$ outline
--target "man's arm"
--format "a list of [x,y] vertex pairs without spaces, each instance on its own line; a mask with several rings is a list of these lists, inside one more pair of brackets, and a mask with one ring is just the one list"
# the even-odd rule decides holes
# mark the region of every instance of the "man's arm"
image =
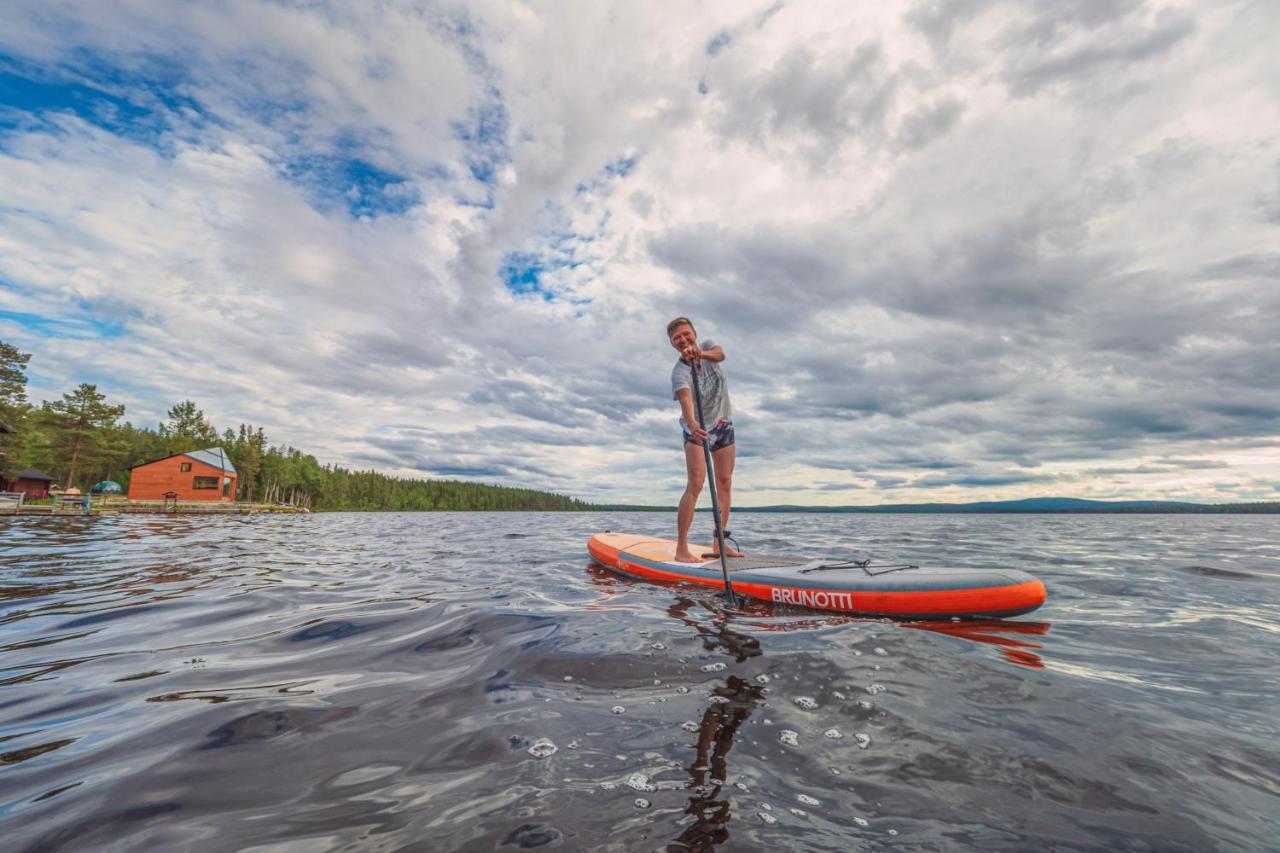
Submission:
[[677,399],[681,406],[685,421],[691,434],[700,442],[705,442],[708,436],[708,432],[700,427],[697,416],[691,389],[686,387],[677,390]]

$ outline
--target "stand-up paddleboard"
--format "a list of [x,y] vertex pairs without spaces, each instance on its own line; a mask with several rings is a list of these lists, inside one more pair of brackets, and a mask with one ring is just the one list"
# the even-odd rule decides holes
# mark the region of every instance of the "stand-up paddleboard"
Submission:
[[[917,619],[958,617],[979,618],[1001,618],[1026,614],[1040,607],[1047,598],[1042,582],[1023,571],[1003,569],[929,568],[906,564],[878,564],[817,557],[756,555],[726,559],[735,593],[766,601],[862,615]],[[587,549],[594,560],[609,569],[643,580],[692,583],[724,589],[719,557],[692,564],[674,561],[676,541],[608,531],[591,536]],[[709,547],[690,545],[695,554],[709,553]]]

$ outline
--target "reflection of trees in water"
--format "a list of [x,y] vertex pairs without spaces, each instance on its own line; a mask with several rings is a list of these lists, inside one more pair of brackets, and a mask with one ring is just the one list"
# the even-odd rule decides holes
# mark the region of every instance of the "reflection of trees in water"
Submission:
[[[689,767],[691,796],[684,812],[694,819],[669,846],[669,850],[707,851],[728,840],[729,834],[727,827],[731,812],[731,800],[722,794],[728,779],[727,757],[733,746],[737,731],[763,699],[763,688],[749,683],[736,675],[729,675],[724,684],[713,689],[711,702],[705,710],[699,727],[695,758]],[[759,640],[728,627],[729,614],[688,598],[679,597],[667,612],[701,634],[705,649],[723,651],[739,663],[762,654]],[[711,616],[711,624],[692,618],[689,612],[693,606],[703,607]]]

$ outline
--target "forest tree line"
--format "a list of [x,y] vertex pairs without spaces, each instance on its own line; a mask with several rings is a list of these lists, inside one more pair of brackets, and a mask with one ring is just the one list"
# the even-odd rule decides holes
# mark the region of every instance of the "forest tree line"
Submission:
[[102,480],[116,481],[127,493],[131,469],[140,464],[199,449],[222,446],[237,471],[236,500],[288,504],[326,510],[585,510],[593,507],[575,499],[547,492],[455,481],[409,479],[319,463],[314,456],[284,444],[271,446],[263,429],[246,423],[220,433],[192,400],[180,401],[167,411],[167,420],[155,428],[137,427],[123,419],[126,406],[112,403],[94,384],[84,383],[58,400],[32,404],[26,396],[26,369],[31,356],[0,340],[0,475],[11,481],[21,469],[34,468],[54,477],[54,484],[86,491]]

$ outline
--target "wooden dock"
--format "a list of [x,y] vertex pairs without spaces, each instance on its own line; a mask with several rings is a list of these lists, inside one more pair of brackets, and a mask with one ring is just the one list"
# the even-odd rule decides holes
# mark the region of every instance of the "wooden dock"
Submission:
[[11,516],[53,516],[64,517],[105,516],[129,514],[161,514],[165,515],[184,514],[214,515],[263,514],[286,514],[309,513],[309,509],[302,507],[242,502],[204,501],[145,501],[120,498],[90,498],[87,503],[83,499],[63,497],[48,503],[16,503],[0,504],[0,518]]

